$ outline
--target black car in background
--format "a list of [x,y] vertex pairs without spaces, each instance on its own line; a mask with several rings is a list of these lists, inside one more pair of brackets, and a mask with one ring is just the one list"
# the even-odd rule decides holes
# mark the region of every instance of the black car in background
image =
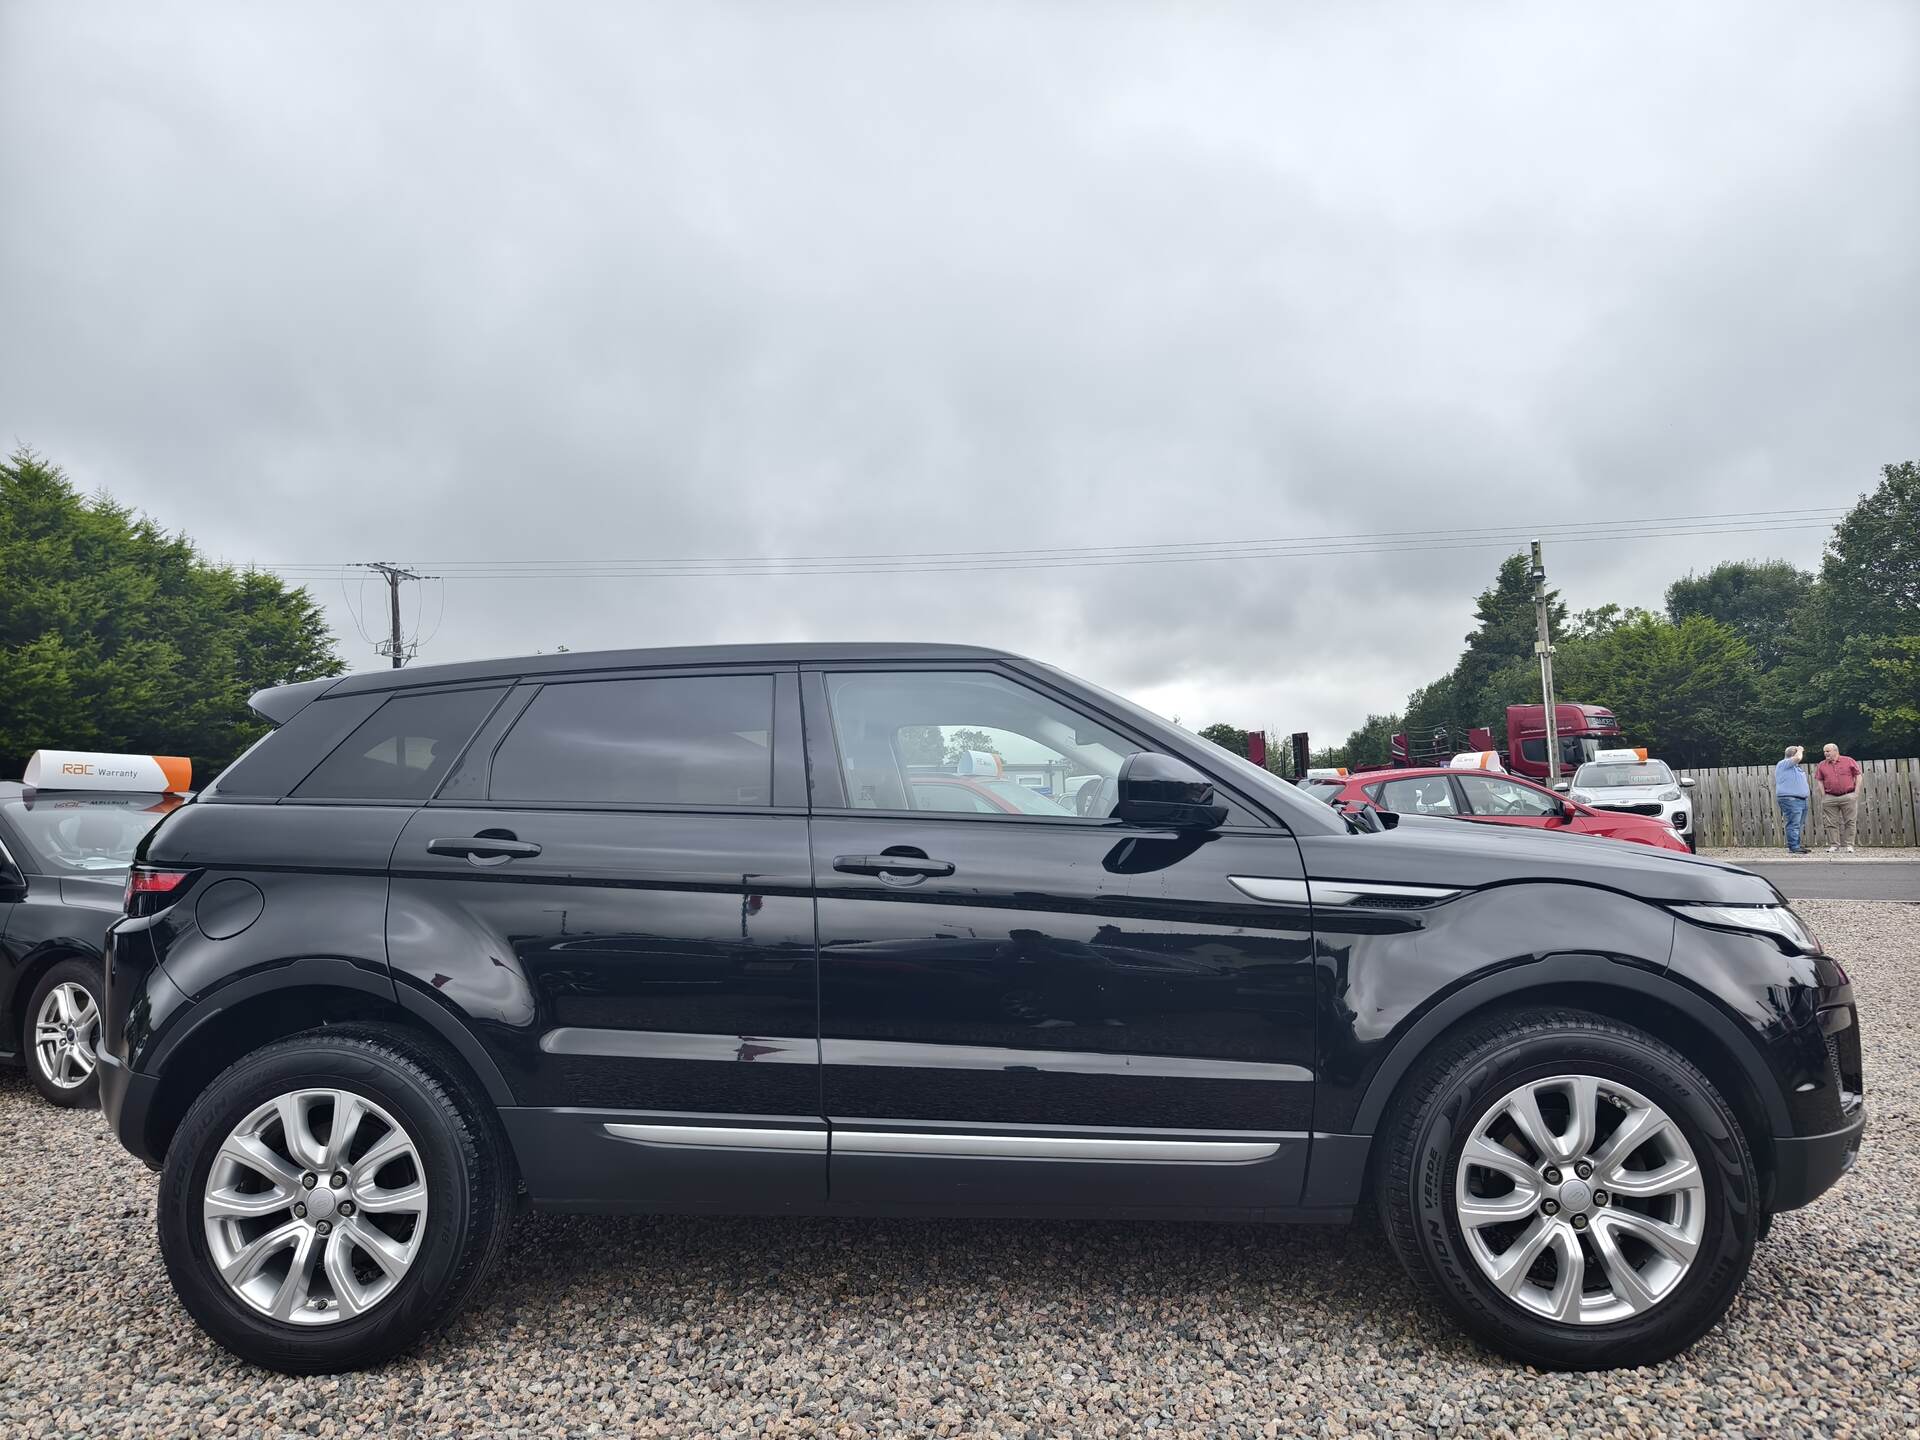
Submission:
[[[1811,1202],[1852,1165],[1865,1123],[1858,1028],[1849,980],[1765,879],[1723,864],[1607,841],[1393,816],[1362,825],[1138,707],[1043,664],[966,646],[820,645],[572,654],[384,672],[262,692],[253,703],[278,729],[146,840],[110,941],[101,1064],[104,1110],[124,1145],[162,1173],[158,1237],[177,1293],[200,1325],[236,1354],[285,1371],[330,1371],[380,1362],[442,1322],[483,1283],[521,1188],[535,1207],[566,1211],[1187,1218],[1341,1222],[1370,1197],[1395,1253],[1424,1292],[1483,1340],[1541,1366],[1647,1364],[1691,1344],[1724,1314],[1774,1213]],[[964,753],[1086,778],[1071,810],[1007,813],[922,804],[910,777]]]
[[178,794],[33,788],[17,782],[0,782],[0,1056],[24,1062],[37,1090],[55,1106],[92,1107],[98,1099],[95,1048],[99,1028],[103,946],[108,926],[120,916],[128,871],[136,846],[162,815],[182,801]]

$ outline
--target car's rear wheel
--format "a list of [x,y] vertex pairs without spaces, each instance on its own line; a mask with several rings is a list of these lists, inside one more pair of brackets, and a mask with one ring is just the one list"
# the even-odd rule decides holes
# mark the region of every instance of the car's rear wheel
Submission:
[[1381,1135],[1375,1196],[1390,1242],[1418,1285],[1486,1343],[1543,1368],[1593,1369],[1654,1363],[1691,1345],[1723,1316],[1745,1275],[1760,1229],[1755,1165],[1737,1118],[1707,1078],[1678,1053],[1650,1035],[1603,1017],[1560,1010],[1511,1014],[1471,1029],[1443,1045],[1400,1096]]
[[94,1047],[99,1031],[102,984],[100,966],[85,959],[71,958],[52,965],[33,988],[23,1015],[23,1047],[32,1081],[44,1099],[57,1106],[89,1109],[98,1105],[99,1085]]
[[353,1029],[296,1036],[251,1054],[216,1079],[189,1111],[169,1148],[161,1185],[158,1228],[168,1271],[182,1303],[213,1339],[245,1360],[290,1373],[325,1373],[361,1368],[390,1358],[451,1317],[484,1276],[506,1231],[512,1187],[499,1134],[484,1100],[463,1082],[448,1058],[403,1033]]

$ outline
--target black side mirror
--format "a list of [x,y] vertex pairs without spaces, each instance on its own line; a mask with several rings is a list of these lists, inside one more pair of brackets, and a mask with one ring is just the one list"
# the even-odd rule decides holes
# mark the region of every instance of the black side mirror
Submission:
[[1215,801],[1213,782],[1184,761],[1156,752],[1139,752],[1127,758],[1117,776],[1118,799],[1112,812],[1115,817],[1130,823],[1177,829],[1214,829],[1225,822],[1229,809]]
[[4,848],[0,846],[0,903],[21,901],[27,898],[28,887],[25,875]]

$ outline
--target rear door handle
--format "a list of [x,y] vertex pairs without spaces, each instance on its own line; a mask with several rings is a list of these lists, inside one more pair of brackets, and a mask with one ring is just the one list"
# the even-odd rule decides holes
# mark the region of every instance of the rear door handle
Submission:
[[836,871],[853,874],[920,879],[951,876],[956,868],[952,862],[913,855],[880,854],[876,855],[844,855],[835,857],[833,867]]
[[483,834],[470,837],[432,839],[426,847],[430,854],[464,857],[477,865],[498,865],[517,858],[532,858],[542,853],[542,846],[537,843],[521,841],[509,833]]

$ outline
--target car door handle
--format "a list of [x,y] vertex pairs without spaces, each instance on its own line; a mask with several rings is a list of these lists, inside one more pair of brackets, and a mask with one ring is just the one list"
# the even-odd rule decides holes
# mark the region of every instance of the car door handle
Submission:
[[430,854],[465,857],[477,865],[498,865],[517,858],[532,858],[542,853],[542,846],[534,842],[521,841],[509,833],[485,833],[471,837],[432,839],[426,847]]
[[833,868],[839,872],[872,876],[920,879],[953,875],[955,867],[952,862],[928,858],[922,855],[879,854],[875,855],[845,855],[834,857]]

